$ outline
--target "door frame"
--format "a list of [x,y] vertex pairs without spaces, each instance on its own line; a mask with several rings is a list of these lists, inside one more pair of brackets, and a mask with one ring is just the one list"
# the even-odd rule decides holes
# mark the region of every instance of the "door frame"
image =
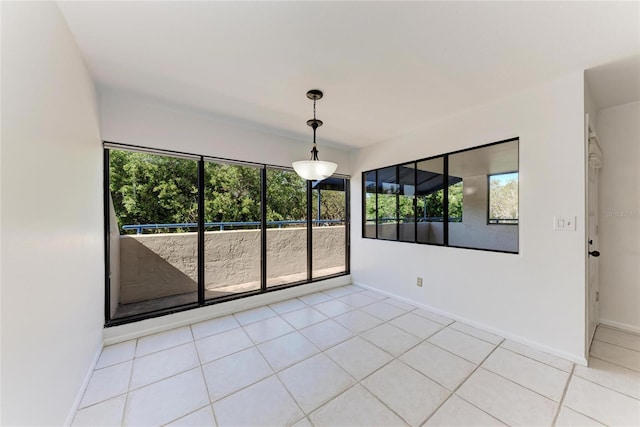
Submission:
[[[589,255],[590,249],[597,250],[599,230],[598,222],[599,212],[596,200],[595,215],[596,227],[595,236],[591,236],[591,229],[592,223],[590,215],[590,208],[592,201],[592,196],[590,180],[591,169],[599,170],[601,167],[602,151],[596,133],[590,120],[589,114],[585,114],[585,127],[584,131],[585,149],[585,157],[584,161],[585,167],[585,234],[586,238],[585,245],[585,326],[585,356],[588,362],[590,348],[599,320],[599,307],[596,311],[595,319],[592,319],[592,307],[597,304],[599,305],[599,278],[596,278],[596,291],[594,296],[591,287],[591,270],[592,262],[598,262],[598,260]],[[595,194],[597,199],[599,199],[598,176],[596,176],[596,187]],[[594,237],[595,245],[591,246],[588,241]],[[593,329],[590,328],[594,324]]]

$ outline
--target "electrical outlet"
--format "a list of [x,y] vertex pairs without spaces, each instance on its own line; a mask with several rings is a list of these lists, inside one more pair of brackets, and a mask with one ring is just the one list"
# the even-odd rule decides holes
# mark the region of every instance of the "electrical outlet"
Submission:
[[418,287],[422,287],[423,285],[423,279],[422,277],[418,277],[417,280],[417,285]]

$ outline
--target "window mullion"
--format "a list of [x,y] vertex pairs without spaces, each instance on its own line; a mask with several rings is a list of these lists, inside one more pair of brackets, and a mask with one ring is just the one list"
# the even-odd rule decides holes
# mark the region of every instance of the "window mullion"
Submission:
[[204,305],[205,299],[205,217],[205,165],[203,157],[200,157],[198,164],[198,241],[197,252],[198,284],[198,303],[200,306]]

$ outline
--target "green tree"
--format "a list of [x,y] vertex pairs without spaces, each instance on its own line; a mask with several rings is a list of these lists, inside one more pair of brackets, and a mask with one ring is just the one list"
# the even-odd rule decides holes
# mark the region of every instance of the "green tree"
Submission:
[[145,153],[110,150],[110,189],[119,227],[125,224],[160,223],[189,223],[197,221],[197,200],[198,196],[197,181],[197,161]]
[[332,220],[345,219],[346,215],[345,208],[345,194],[343,191],[329,190],[322,189],[320,190],[313,190],[312,195],[313,219],[318,219],[317,209],[318,203],[318,193],[320,192],[320,220]]
[[[198,219],[198,161],[146,153],[110,150],[109,155],[110,190],[118,222],[119,228],[127,224],[196,223]],[[255,167],[205,162],[205,222],[242,222],[261,221],[261,170]],[[307,183],[293,172],[285,170],[267,169],[267,221],[306,220],[307,201],[306,196]],[[344,218],[344,192],[325,191],[321,201],[325,219]]]
[[243,222],[260,221],[261,212],[260,207],[260,168],[206,162],[205,167],[205,222],[232,222],[239,221]]
[[459,218],[461,221],[463,217],[463,180],[457,183],[449,186],[448,191],[449,215],[450,218]]
[[301,178],[294,172],[284,170],[272,169],[267,169],[267,221],[278,221],[301,220],[306,219],[307,204],[306,193],[307,184],[305,180]]
[[[418,200],[418,218],[426,217],[429,218],[444,218],[444,203],[443,205],[444,190],[440,189],[429,194],[420,196]],[[462,207],[463,203],[462,194],[462,182],[450,185],[448,189],[449,217],[452,218],[462,218]]]

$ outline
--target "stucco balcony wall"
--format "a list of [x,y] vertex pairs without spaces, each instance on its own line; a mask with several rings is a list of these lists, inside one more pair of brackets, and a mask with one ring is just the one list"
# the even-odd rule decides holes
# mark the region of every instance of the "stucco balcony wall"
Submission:
[[[197,291],[197,233],[168,233],[143,235],[124,235],[120,237],[120,304],[126,304]],[[261,230],[238,230],[234,231],[214,231],[205,233],[205,286],[207,290],[260,283],[260,252]],[[306,271],[306,228],[267,229],[267,242],[268,277],[276,277],[294,275]],[[314,271],[345,266],[345,226],[331,226],[327,227],[313,227]]]

